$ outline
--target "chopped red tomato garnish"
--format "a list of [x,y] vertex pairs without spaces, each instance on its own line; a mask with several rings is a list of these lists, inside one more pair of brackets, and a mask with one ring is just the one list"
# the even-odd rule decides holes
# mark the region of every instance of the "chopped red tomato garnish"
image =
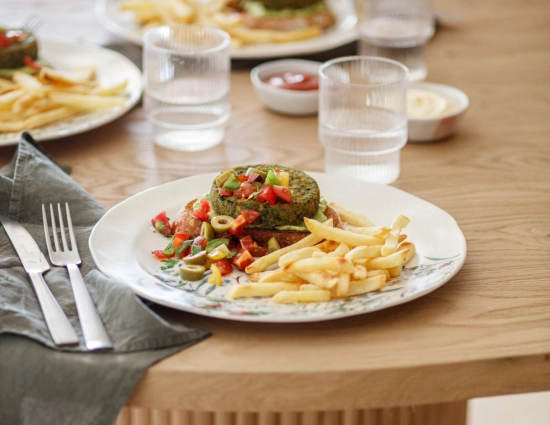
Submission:
[[255,192],[257,190],[251,185],[253,184],[246,182],[242,182],[244,183],[241,183],[240,189],[233,191],[234,196],[238,197],[239,198],[248,198],[251,194]]
[[209,203],[206,199],[202,198],[201,197],[199,207],[195,210],[193,212],[193,216],[194,216],[204,221],[208,220],[208,212],[209,214],[211,208]]
[[10,41],[6,35],[6,34],[0,31],[0,48],[5,48],[9,47],[10,43]]
[[231,196],[233,195],[233,191],[221,188],[219,191],[220,196],[227,196],[225,197]]
[[268,185],[264,185],[257,196],[256,199],[267,202],[270,205],[274,205],[276,202],[276,195],[274,191],[272,186]]
[[219,269],[222,275],[226,275],[231,273],[233,270],[232,264],[230,259],[221,259],[223,260],[218,260],[213,263],[219,268]]
[[259,212],[255,210],[242,210],[241,213],[243,215],[247,222],[249,224],[253,223],[260,215],[260,212]]
[[284,186],[279,186],[275,185],[273,186],[272,186],[275,193],[277,197],[278,197],[284,201],[290,203],[292,200],[292,196],[291,192],[289,188]]
[[175,253],[173,251],[171,254],[167,254],[163,251],[165,250],[152,250],[152,254],[156,256],[157,258],[162,259],[166,259],[171,258],[173,257]]
[[249,176],[245,175],[238,175],[237,178],[239,182],[244,183],[242,182],[247,182],[249,180]]
[[250,252],[246,250],[242,250],[238,255],[234,257],[232,261],[234,265],[243,271],[251,264],[254,262],[254,259]]
[[247,251],[254,257],[261,257],[267,253],[267,247],[262,247],[258,245],[256,241],[253,240],[252,236],[248,235],[240,239],[240,243],[242,250],[240,251]]
[[245,235],[244,234],[244,228],[247,223],[247,222],[245,218],[242,214],[233,220],[233,221],[228,229],[229,233],[239,238],[240,238]]
[[185,233],[175,233],[174,236],[172,243],[172,247],[175,248],[176,248],[182,245],[184,241],[188,240],[190,235]]
[[41,64],[35,61],[29,56],[25,56],[23,60],[24,64],[28,67],[32,69],[39,70],[42,68]]
[[208,240],[203,236],[198,236],[194,238],[192,245],[195,246],[199,246],[204,250],[208,242]]
[[153,227],[160,233],[164,235],[171,235],[172,233],[172,229],[168,219],[165,211],[162,211],[162,212],[158,214],[151,220],[152,222]]

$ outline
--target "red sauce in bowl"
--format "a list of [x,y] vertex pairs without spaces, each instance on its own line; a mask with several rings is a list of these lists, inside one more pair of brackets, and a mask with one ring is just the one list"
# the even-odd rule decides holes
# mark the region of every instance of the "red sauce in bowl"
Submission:
[[302,91],[309,90],[317,90],[319,86],[319,79],[317,75],[297,72],[283,72],[281,73],[273,74],[263,79],[264,82],[274,87],[286,89]]

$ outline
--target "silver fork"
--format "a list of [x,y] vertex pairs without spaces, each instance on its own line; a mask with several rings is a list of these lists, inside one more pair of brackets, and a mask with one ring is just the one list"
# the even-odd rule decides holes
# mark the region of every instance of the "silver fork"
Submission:
[[107,333],[95,306],[86,287],[78,266],[81,262],[77,247],[68,204],[66,203],[66,207],[67,225],[70,238],[70,246],[68,245],[65,232],[63,216],[60,204],[57,204],[60,231],[62,242],[62,250],[60,247],[53,206],[49,205],[55,249],[55,251],[52,246],[48,226],[48,222],[45,208],[42,204],[43,221],[46,241],[50,259],[53,265],[67,267],[71,282],[78,314],[80,321],[86,347],[90,350],[105,349],[114,347]]

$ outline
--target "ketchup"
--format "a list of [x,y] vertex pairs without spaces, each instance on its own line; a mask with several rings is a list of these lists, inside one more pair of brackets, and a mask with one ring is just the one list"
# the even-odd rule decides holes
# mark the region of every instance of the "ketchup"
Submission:
[[319,80],[317,75],[297,72],[292,72],[285,72],[274,74],[263,79],[264,82],[272,86],[279,88],[302,91],[307,90],[317,90],[319,86]]

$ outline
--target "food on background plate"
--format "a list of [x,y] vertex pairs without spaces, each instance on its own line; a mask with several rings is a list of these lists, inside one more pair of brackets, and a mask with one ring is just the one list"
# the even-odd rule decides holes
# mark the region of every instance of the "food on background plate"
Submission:
[[96,77],[96,71],[94,67],[85,67],[68,70],[55,69],[34,61],[31,65],[34,76],[26,70],[15,69],[5,73],[6,77],[0,77],[0,132],[18,132],[24,130],[31,130],[97,110],[123,107],[126,103],[127,99],[124,93],[127,84],[125,80],[114,83],[108,86],[100,84]]
[[15,70],[30,73],[35,73],[38,66],[36,62],[38,55],[38,44],[36,39],[32,33],[22,29],[14,29],[0,28],[0,76],[11,76]]
[[228,298],[272,297],[275,303],[318,302],[380,290],[415,256],[416,248],[402,232],[410,220],[401,214],[396,217],[390,227],[376,226],[364,215],[336,204],[327,202],[321,197],[318,185],[312,177],[300,171],[277,165],[252,165],[225,171],[216,177],[209,193],[186,204],[171,223],[164,211],[151,219],[155,230],[171,239],[164,249],[153,249],[152,254],[161,260],[178,261],[181,281],[200,281],[208,275],[207,282],[220,286],[224,276],[231,273],[234,266],[247,273],[250,282],[232,285]]
[[218,27],[228,32],[232,40],[232,46],[236,48],[247,44],[270,43],[280,43],[301,40],[318,36],[326,29],[334,25],[335,18],[324,0],[213,0],[205,3],[199,0],[166,0],[162,1],[144,0],[126,0],[119,3],[120,11],[133,13],[134,21],[145,30],[157,26],[175,24],[189,24],[194,23]]

